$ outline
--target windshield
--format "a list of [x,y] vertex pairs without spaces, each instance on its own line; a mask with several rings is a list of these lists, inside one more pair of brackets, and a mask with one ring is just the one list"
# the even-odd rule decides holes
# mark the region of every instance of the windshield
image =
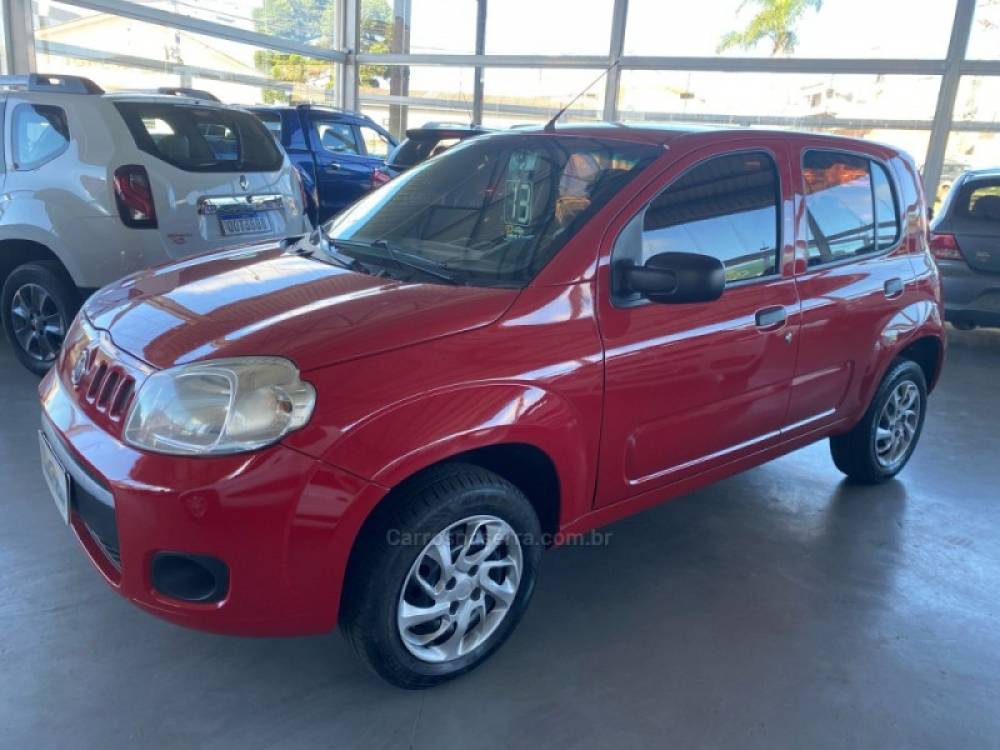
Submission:
[[463,284],[520,287],[528,283],[578,229],[623,186],[662,152],[659,146],[574,136],[506,135],[467,140],[433,160],[425,162],[359,202],[324,227],[325,235],[343,252],[356,256],[390,256],[390,260],[421,261]]

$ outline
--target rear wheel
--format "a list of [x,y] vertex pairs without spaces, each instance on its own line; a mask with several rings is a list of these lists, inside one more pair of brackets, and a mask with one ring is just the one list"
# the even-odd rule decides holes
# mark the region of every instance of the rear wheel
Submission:
[[78,292],[57,263],[46,261],[37,261],[20,266],[9,275],[0,293],[0,315],[5,333],[17,358],[26,368],[39,375],[44,374],[54,362],[60,350],[67,330],[80,305]]
[[927,391],[923,370],[915,362],[908,360],[897,360],[887,373],[861,421],[849,433],[830,438],[831,455],[837,467],[851,479],[868,484],[878,483],[893,477],[906,465],[918,442],[926,413]]
[[539,521],[529,501],[516,487],[497,475],[475,466],[455,463],[433,468],[404,487],[366,535],[352,563],[341,623],[357,652],[377,674],[399,687],[428,688],[472,669],[495,651],[512,632],[531,598],[541,551]]

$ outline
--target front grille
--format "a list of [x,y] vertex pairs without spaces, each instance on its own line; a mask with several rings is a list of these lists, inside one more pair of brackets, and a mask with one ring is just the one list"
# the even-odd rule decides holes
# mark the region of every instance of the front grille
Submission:
[[117,570],[121,571],[121,563],[120,552],[117,546],[117,541],[108,540],[103,537],[94,529],[84,521],[84,526],[94,542],[97,544],[111,563]]
[[79,355],[88,359],[82,367],[85,373],[80,379],[77,385],[78,391],[82,392],[84,399],[99,412],[105,414],[113,421],[120,421],[127,411],[135,392],[135,380],[121,366],[108,360],[102,351],[97,347],[90,347]]

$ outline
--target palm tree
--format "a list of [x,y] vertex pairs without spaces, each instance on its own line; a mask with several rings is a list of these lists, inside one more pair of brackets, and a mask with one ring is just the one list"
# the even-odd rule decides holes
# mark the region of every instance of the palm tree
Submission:
[[794,28],[801,16],[809,9],[819,10],[823,0],[745,0],[739,7],[740,12],[751,3],[759,9],[743,31],[731,31],[724,35],[717,48],[717,52],[722,52],[732,48],[750,49],[763,40],[769,40],[772,46],[772,55],[788,54],[794,51],[798,41]]

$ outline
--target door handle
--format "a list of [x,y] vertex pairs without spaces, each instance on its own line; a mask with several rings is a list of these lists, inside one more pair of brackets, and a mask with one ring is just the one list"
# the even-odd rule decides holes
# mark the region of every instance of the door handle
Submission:
[[327,172],[337,172],[342,168],[340,163],[333,162],[325,165],[324,170]]
[[888,280],[884,284],[884,293],[887,298],[892,299],[901,296],[904,291],[904,284],[901,278],[893,278]]
[[758,310],[755,314],[755,323],[758,328],[765,329],[773,329],[778,328],[786,322],[786,314],[784,306],[774,306]]

